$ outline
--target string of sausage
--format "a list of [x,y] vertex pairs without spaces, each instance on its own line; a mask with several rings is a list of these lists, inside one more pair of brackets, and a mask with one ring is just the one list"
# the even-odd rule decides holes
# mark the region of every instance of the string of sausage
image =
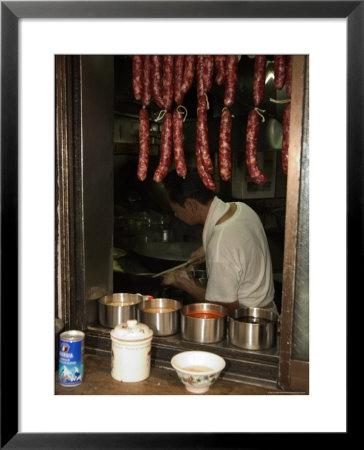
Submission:
[[285,83],[286,77],[286,56],[284,55],[275,55],[274,58],[274,85],[275,89],[279,90],[282,89]]
[[159,182],[163,180],[166,175],[167,175],[171,160],[172,146],[172,117],[171,113],[167,112],[164,117],[163,124],[161,139],[161,151],[159,164],[154,174],[153,179],[154,181]]
[[209,150],[208,137],[207,112],[207,88],[211,88],[213,69],[213,57],[209,56],[198,55],[197,58],[196,70],[197,84],[197,117],[196,140],[195,153],[196,151],[197,170],[205,186],[210,189],[215,190],[216,187],[211,176],[213,172],[213,165],[211,159]]
[[225,81],[224,106],[221,113],[219,139],[219,162],[220,176],[223,181],[228,181],[231,177],[231,135],[232,119],[230,111],[228,108],[232,106],[235,100],[237,85],[238,56],[232,55],[224,56],[220,55],[215,57],[215,61],[218,73],[216,79],[218,83]]
[[195,60],[197,58],[193,55],[177,55],[175,64],[174,100],[178,106],[173,113],[172,119],[173,139],[173,149],[175,166],[177,174],[182,177],[186,177],[187,169],[184,155],[183,142],[183,114],[181,106],[183,102],[184,96],[189,90],[193,82],[195,70]]
[[196,140],[195,149],[197,165],[197,169],[201,179],[206,187],[211,190],[215,190],[216,186],[210,174],[207,170],[204,163],[202,153],[203,144],[202,143],[206,138],[206,136],[203,124],[205,119],[207,109],[207,105],[205,96],[201,96],[198,102],[197,113],[197,119]]
[[170,55],[165,55],[163,58],[163,89],[161,95],[164,110],[167,111],[164,116],[161,136],[160,157],[158,166],[154,173],[153,178],[154,181],[158,182],[162,181],[167,174],[170,165],[172,152],[172,140],[173,136],[172,131],[172,115],[169,111],[172,105],[173,99],[174,89],[173,85],[174,81],[174,56]]
[[173,147],[174,161],[177,174],[182,177],[186,177],[187,169],[184,155],[183,142],[183,108],[179,105],[182,105],[184,97],[184,92],[182,92],[182,85],[184,81],[185,59],[185,55],[179,55],[175,57],[174,95],[174,99],[178,107],[174,110],[172,118],[173,138]]
[[[285,174],[287,174],[288,170],[289,140],[290,120],[290,116],[291,106],[289,102],[285,107],[283,113],[282,125],[283,129],[282,148],[282,169]],[[285,74],[286,76],[285,82],[286,88],[286,94],[288,98],[291,98],[292,78],[292,56],[288,55],[286,58]]]
[[141,108],[139,112],[139,155],[137,172],[137,176],[140,181],[144,181],[147,175],[149,158],[150,141],[149,130],[149,121],[148,112],[145,108]]
[[216,76],[215,81],[218,85],[222,85],[225,79],[225,66],[226,56],[224,55],[216,55],[214,59],[217,71],[217,75]]
[[139,154],[137,172],[137,176],[140,181],[144,181],[147,175],[150,147],[149,124],[149,116],[146,108],[149,104],[151,100],[151,61],[149,55],[135,55],[132,60],[133,82],[133,89],[135,98],[142,101],[142,107],[139,113]]
[[255,108],[249,113],[248,117],[246,137],[246,163],[250,177],[251,177],[256,184],[264,184],[267,180],[266,175],[259,169],[257,157],[257,147],[259,131],[259,117],[256,110],[262,101],[264,94],[265,78],[266,56],[255,56],[253,89],[253,99]]
[[184,70],[185,56],[183,55],[177,55],[175,58],[174,84],[174,97],[175,103],[180,106],[183,102],[184,94],[181,89],[183,81],[184,74]]
[[141,100],[143,88],[143,73],[144,57],[141,55],[135,55],[132,59],[132,73],[133,71],[132,81],[134,96],[136,100]]
[[158,55],[155,55],[151,57],[152,59],[152,92],[154,100],[159,108],[164,109],[164,102],[162,96],[161,85],[162,63],[162,56]]
[[165,55],[163,58],[163,92],[162,94],[164,109],[168,111],[171,109],[172,104],[173,100],[173,96],[174,90],[173,91],[174,75],[174,56],[170,55]]
[[186,177],[187,169],[184,156],[183,141],[183,114],[178,107],[174,110],[172,119],[173,139],[173,149],[175,166],[177,174],[182,177]]

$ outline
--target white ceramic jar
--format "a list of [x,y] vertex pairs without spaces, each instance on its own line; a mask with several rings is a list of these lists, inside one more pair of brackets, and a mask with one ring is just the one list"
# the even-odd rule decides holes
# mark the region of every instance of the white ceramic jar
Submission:
[[151,343],[153,335],[153,331],[145,324],[139,323],[134,318],[124,323],[117,325],[110,333],[112,341],[112,358],[111,365],[112,367],[111,374],[114,379],[118,381],[129,382],[136,382],[144,380],[149,377],[150,373],[151,349]]

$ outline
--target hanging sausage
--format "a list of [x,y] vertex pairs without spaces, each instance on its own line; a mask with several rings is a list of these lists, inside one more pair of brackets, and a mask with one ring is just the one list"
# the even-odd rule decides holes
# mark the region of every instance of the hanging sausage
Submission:
[[231,137],[232,117],[229,109],[228,108],[232,106],[235,100],[237,86],[238,68],[238,56],[234,55],[230,55],[226,56],[215,56],[215,62],[217,67],[218,73],[215,81],[221,83],[225,80],[224,103],[224,107],[222,110],[220,122],[219,143],[218,158],[219,156],[219,168],[220,176],[223,181],[228,181],[231,177]]
[[282,89],[285,83],[286,75],[286,56],[284,55],[275,55],[274,58],[274,85],[275,89],[280,90]]
[[216,55],[214,58],[215,63],[217,71],[217,74],[215,80],[216,84],[221,85],[222,85],[225,79],[225,64],[226,56],[224,55]]
[[171,113],[167,112],[164,117],[163,124],[161,139],[161,146],[160,159],[159,164],[154,174],[153,179],[154,181],[159,182],[163,180],[166,175],[167,175],[171,160],[172,148],[172,117]]
[[151,88],[151,63],[149,54],[144,56],[143,75],[143,80],[142,99],[142,103],[144,107],[148,106],[150,104],[152,91]]
[[257,146],[259,131],[259,118],[258,114],[254,108],[249,114],[248,118],[246,140],[246,163],[249,173],[250,177],[258,184],[264,184],[267,180],[266,175],[259,169],[257,157]]
[[144,56],[140,55],[135,55],[132,59],[132,81],[134,96],[136,100],[141,100],[143,88],[143,68]]
[[292,65],[293,59],[292,55],[288,55],[286,58],[286,84],[285,82],[286,90],[286,94],[287,98],[291,98],[292,80]]
[[162,55],[155,55],[151,56],[152,68],[152,90],[153,98],[159,108],[163,109],[164,107],[161,88],[162,66]]
[[181,105],[183,101],[184,95],[184,94],[181,89],[182,87],[184,71],[184,64],[185,56],[183,55],[179,55],[175,57],[175,62],[174,83],[174,98],[175,102],[177,105]]
[[213,174],[213,164],[210,155],[208,137],[208,130],[207,111],[208,107],[204,81],[205,66],[205,62],[210,63],[203,55],[198,55],[197,58],[196,74],[197,84],[197,130],[196,134],[199,148],[199,156],[206,172],[209,174]]
[[266,61],[266,56],[258,55],[255,58],[254,70],[253,91],[253,96],[254,106],[257,107],[260,105],[263,100],[264,94],[265,81]]
[[[201,133],[201,128],[197,124],[196,134],[195,151],[196,155],[197,169],[201,179],[206,187],[211,190],[215,190],[216,188],[215,184],[210,174],[206,169],[203,160],[202,156]],[[201,99],[205,99],[202,96]],[[201,104],[200,107],[202,110]]]
[[204,55],[203,58],[203,81],[204,91],[205,93],[209,91],[211,89],[213,81],[213,76],[214,60],[212,55]]
[[201,159],[205,169],[209,174],[213,174],[213,164],[210,155],[208,137],[207,107],[207,101],[204,95],[198,98],[197,115],[197,127],[199,139]]
[[229,55],[226,57],[225,74],[225,84],[224,103],[225,107],[231,107],[235,100],[237,85],[237,80],[238,74],[237,70],[238,66],[238,57],[235,55]]
[[139,154],[137,172],[137,176],[140,181],[144,181],[147,175],[150,147],[149,124],[149,116],[146,108],[149,104],[151,100],[152,87],[151,84],[151,60],[149,55],[142,56],[140,55],[135,55],[132,59],[132,77],[133,90],[135,98],[142,101],[142,107],[139,113]]
[[174,57],[171,55],[165,55],[163,58],[163,92],[162,94],[164,109],[168,111],[170,110],[172,105],[174,92],[173,88],[174,76]]
[[184,71],[183,80],[181,88],[182,93],[185,94],[188,92],[192,85],[195,73],[196,56],[194,55],[187,55],[185,56],[184,67]]
[[140,181],[144,181],[147,175],[149,158],[150,143],[149,128],[149,121],[148,112],[145,108],[141,108],[139,112],[139,155],[137,172],[137,176]]
[[226,106],[222,111],[220,124],[219,143],[219,160],[220,176],[223,181],[228,181],[231,177],[231,144],[230,146],[231,134],[232,120],[231,115],[229,110]]
[[174,161],[177,174],[182,177],[186,176],[187,171],[184,154],[183,145],[183,111],[181,111],[181,105],[174,110],[172,119],[173,137],[173,147]]
[[266,63],[266,56],[256,55],[255,58],[254,69],[253,92],[253,99],[255,108],[249,113],[248,118],[246,136],[246,165],[250,176],[255,183],[260,184],[264,184],[267,180],[266,175],[259,169],[257,155],[257,147],[259,131],[259,117],[261,114],[259,107],[264,97],[265,77]]

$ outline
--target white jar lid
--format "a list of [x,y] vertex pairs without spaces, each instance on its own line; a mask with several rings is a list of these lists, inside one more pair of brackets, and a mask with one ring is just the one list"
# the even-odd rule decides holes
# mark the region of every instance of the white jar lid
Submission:
[[115,327],[111,332],[111,337],[117,339],[122,340],[133,341],[142,340],[150,338],[153,334],[153,332],[147,325],[142,323],[138,323],[136,319],[131,319],[124,323],[120,324]]

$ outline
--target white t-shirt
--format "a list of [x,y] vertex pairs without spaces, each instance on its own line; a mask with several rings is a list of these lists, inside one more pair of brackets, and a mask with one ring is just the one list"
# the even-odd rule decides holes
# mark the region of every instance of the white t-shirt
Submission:
[[274,299],[274,288],[271,258],[267,240],[263,226],[257,214],[246,204],[239,202],[235,202],[237,208],[233,216],[220,224],[215,225],[228,209],[230,205],[215,197],[211,205],[203,230],[203,242],[206,258],[206,265],[208,280],[206,291],[206,300],[211,301],[230,303],[239,300],[239,306],[256,307],[265,307]]

